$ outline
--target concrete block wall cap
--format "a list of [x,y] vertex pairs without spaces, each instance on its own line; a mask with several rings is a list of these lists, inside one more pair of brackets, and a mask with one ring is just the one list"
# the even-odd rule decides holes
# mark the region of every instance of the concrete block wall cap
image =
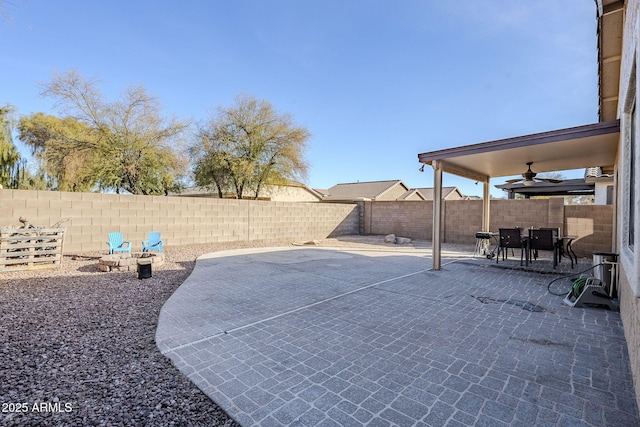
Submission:
[[148,265],[153,263],[152,259],[148,258],[139,258],[137,261],[138,265]]

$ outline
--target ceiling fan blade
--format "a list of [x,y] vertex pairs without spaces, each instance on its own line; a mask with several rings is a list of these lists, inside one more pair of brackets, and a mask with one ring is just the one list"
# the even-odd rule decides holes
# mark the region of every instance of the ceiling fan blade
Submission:
[[513,183],[523,181],[523,179],[521,178],[519,179],[514,179],[506,180],[506,183]]
[[544,181],[552,183],[560,183],[563,181],[561,180],[549,178],[535,178],[540,181]]

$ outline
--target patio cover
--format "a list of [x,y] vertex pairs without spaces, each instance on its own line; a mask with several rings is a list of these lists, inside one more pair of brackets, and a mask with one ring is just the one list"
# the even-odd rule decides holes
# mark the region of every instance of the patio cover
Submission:
[[417,155],[420,163],[432,165],[434,171],[433,240],[433,270],[439,270],[441,266],[441,216],[442,172],[446,172],[484,183],[482,231],[489,231],[489,179],[496,177],[519,175],[525,171],[527,162],[533,162],[532,168],[536,172],[567,170],[600,166],[605,173],[612,173],[616,159],[620,128],[619,120],[615,120],[523,136],[422,153]]

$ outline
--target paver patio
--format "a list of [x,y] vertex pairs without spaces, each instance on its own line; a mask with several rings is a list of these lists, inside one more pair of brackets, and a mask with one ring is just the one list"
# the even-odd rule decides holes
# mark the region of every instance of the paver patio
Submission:
[[[192,275],[165,304],[160,315],[156,338],[159,349],[201,389],[243,426],[257,425],[344,426],[352,425],[507,426],[517,425],[588,426],[636,426],[640,424],[619,312],[598,308],[572,308],[547,291],[547,284],[559,274],[546,274],[519,268],[519,258],[505,263],[470,257],[472,251],[444,251],[442,271],[432,271],[429,247],[370,246],[352,249],[304,247],[224,251],[200,257]],[[537,261],[532,267],[551,272],[550,261]],[[582,260],[574,272],[587,267],[591,260]],[[569,265],[565,259],[558,272]]]

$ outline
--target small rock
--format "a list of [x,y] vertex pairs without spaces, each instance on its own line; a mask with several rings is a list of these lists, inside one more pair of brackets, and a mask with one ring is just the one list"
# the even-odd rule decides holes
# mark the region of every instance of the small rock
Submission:
[[384,242],[387,243],[396,243],[396,237],[394,234],[390,234],[386,236],[385,235]]

